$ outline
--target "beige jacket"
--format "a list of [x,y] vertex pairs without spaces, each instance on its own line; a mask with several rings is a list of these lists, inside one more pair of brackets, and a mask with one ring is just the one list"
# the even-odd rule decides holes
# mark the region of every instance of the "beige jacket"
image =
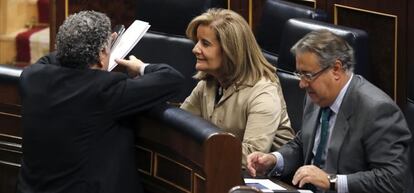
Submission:
[[294,132],[291,126],[281,88],[279,82],[275,83],[262,79],[255,84],[246,84],[238,86],[232,85],[228,88],[224,90],[223,95],[218,103],[215,105],[215,99],[217,84],[216,80],[203,80],[199,82],[190,95],[181,106],[181,108],[210,121],[227,132],[231,133],[242,140],[242,147],[243,157],[242,162],[244,167],[246,164],[246,156],[254,151],[269,152],[277,149],[289,140],[293,138]]

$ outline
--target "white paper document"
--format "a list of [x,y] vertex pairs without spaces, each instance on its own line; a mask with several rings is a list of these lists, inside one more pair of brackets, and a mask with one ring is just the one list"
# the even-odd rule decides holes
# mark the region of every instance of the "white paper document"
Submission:
[[263,192],[269,192],[273,193],[274,190],[286,190],[286,189],[279,185],[275,183],[268,179],[258,179],[248,178],[244,178],[244,181],[247,186],[251,186],[255,187],[259,189]]
[[285,188],[275,183],[268,179],[258,179],[248,178],[244,178],[244,181],[247,186],[252,186],[257,188],[261,190],[262,192],[267,193],[272,193],[280,191],[281,192],[285,191],[290,192],[308,193],[312,193],[312,191],[310,190],[303,190],[299,189],[296,191],[289,191]]
[[109,71],[113,70],[117,65],[117,64],[114,59],[122,59],[127,55],[143,36],[146,33],[150,26],[149,23],[143,21],[137,20],[135,20],[125,31],[119,38],[119,40],[117,40],[117,43],[112,50],[110,56],[108,70]]

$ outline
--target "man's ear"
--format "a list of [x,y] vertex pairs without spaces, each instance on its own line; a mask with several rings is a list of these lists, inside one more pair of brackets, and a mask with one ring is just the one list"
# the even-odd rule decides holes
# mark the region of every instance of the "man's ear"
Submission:
[[107,47],[106,47],[102,49],[99,54],[99,65],[102,66],[103,66],[106,58],[110,56],[110,52]]
[[99,53],[99,62],[98,62],[95,64],[91,65],[91,67],[89,68],[94,69],[103,69],[104,65],[105,55],[108,55],[107,51],[105,49],[107,48],[102,49]]
[[[116,39],[118,35],[117,32],[115,32],[111,33],[110,37],[111,35],[111,39],[112,41],[117,40]],[[112,42],[112,43],[113,43],[114,42]]]
[[89,67],[92,69],[102,69],[103,68],[103,64],[102,66],[101,62],[94,64]]
[[341,61],[337,59],[337,61],[336,59],[333,67],[333,70],[338,72],[343,71],[344,71],[342,62]]
[[335,59],[335,62],[332,69],[333,69],[332,71],[334,75],[336,80],[338,80],[340,76],[344,71],[342,62],[341,61],[337,59],[336,61]]
[[112,34],[111,32],[110,39],[109,45],[110,44],[108,47],[109,47],[109,51],[111,51],[112,50],[114,45],[113,45],[117,40],[118,35],[117,32],[113,32]]

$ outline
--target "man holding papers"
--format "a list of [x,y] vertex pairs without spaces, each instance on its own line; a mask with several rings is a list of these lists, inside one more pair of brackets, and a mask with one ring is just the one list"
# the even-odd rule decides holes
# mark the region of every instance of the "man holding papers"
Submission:
[[116,66],[117,64],[114,59],[120,58],[124,58],[138,42],[143,36],[149,28],[151,26],[146,22],[138,20],[135,20],[125,31],[121,29],[119,34],[117,34],[117,38],[113,41],[113,45],[111,47],[111,51],[109,63],[108,70],[109,71],[113,70]]
[[115,36],[111,32],[111,24],[109,18],[104,14],[92,11],[82,11],[67,18],[59,29],[57,36],[57,52],[44,57],[34,64],[25,69],[22,73],[20,83],[22,104],[23,152],[23,159],[16,192],[23,193],[42,192],[55,193],[59,192],[70,193],[138,193],[142,191],[135,163],[134,142],[134,131],[125,124],[125,117],[151,108],[155,105],[165,102],[175,94],[183,80],[182,75],[168,65],[162,64],[145,64],[133,56],[129,60],[117,59],[117,63],[123,66],[128,70],[130,77],[123,73],[108,71],[111,39]]

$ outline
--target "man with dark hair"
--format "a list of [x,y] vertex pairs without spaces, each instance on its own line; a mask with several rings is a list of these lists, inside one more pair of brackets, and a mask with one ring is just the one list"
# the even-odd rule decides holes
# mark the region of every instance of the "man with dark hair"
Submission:
[[134,142],[134,130],[122,124],[121,118],[144,111],[173,97],[183,79],[182,75],[168,65],[162,64],[145,64],[133,56],[128,60],[117,59],[117,63],[128,70],[128,74],[107,71],[110,53],[109,49],[111,41],[116,34],[111,34],[111,24],[109,18],[104,14],[92,11],[82,11],[68,17],[61,26],[57,35],[57,52],[44,57],[24,70],[20,79],[20,91],[22,103],[23,151],[23,159],[16,192],[27,193],[39,192],[56,193],[133,193],[142,192],[135,163]]
[[293,46],[292,51],[296,56],[296,74],[300,79],[299,86],[307,91],[304,108],[302,128],[295,138],[283,146],[276,152],[269,154],[254,152],[248,156],[248,167],[250,174],[254,176],[268,172],[269,175],[281,177],[283,179],[291,179],[293,184],[303,188],[305,184],[310,184],[311,189],[316,188],[317,192],[328,191],[356,193],[402,193],[407,191],[407,182],[410,177],[408,170],[408,147],[411,135],[403,115],[398,107],[389,96],[360,76],[353,74],[354,56],[352,47],[344,40],[327,30],[320,30],[309,33]]

